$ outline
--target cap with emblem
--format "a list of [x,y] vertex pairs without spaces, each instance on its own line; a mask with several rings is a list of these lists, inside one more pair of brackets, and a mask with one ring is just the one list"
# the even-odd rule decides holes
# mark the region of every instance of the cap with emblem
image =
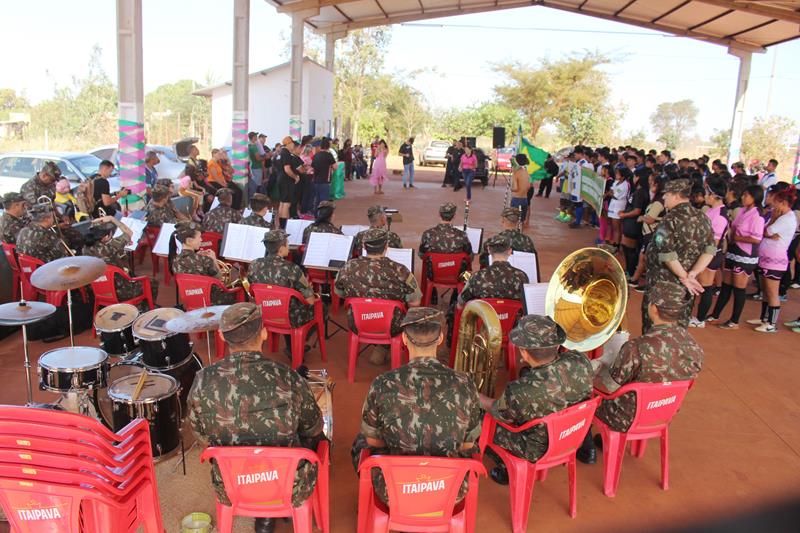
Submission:
[[487,250],[491,253],[502,253],[508,251],[511,247],[511,243],[509,238],[503,235],[498,234],[487,239],[486,244]]
[[2,198],[3,205],[7,208],[12,204],[21,202],[25,202],[24,198],[20,193],[16,192],[7,192]]
[[501,218],[508,220],[509,222],[516,223],[519,221],[520,215],[520,210],[517,208],[507,207],[502,210],[501,214]]
[[405,316],[402,320],[400,326],[405,327],[411,325],[430,323],[432,324],[436,323],[441,325],[442,312],[440,310],[430,307],[412,307],[407,312]]
[[451,202],[448,202],[441,205],[439,209],[439,214],[444,217],[448,217],[451,218],[455,215],[457,208],[455,204]]
[[385,212],[383,207],[378,205],[376,205],[368,208],[367,212],[367,216],[371,218],[372,217],[379,214],[384,214]]
[[509,334],[509,338],[514,345],[520,348],[527,349],[532,349],[551,348],[559,346],[566,340],[566,334],[562,327],[556,323],[553,319],[547,316],[533,315],[528,315],[522,317]]
[[683,286],[675,283],[663,281],[659,281],[652,286],[648,291],[648,298],[650,303],[656,306],[659,311],[675,316],[681,312],[686,307],[689,302],[689,297],[688,293]]
[[258,305],[250,302],[231,304],[222,314],[220,318],[219,329],[226,341],[236,344],[245,342],[253,337],[263,327],[261,311]]
[[362,242],[368,254],[381,253],[385,248],[388,241],[388,232],[382,228],[371,228],[364,231],[362,237]]
[[687,179],[680,178],[682,179],[675,179],[667,181],[664,187],[664,192],[669,193],[680,194],[684,196],[688,196],[691,192],[692,187],[691,182]]
[[285,242],[288,238],[288,234],[284,230],[280,229],[274,229],[267,232],[263,237],[262,242],[267,243],[272,243]]

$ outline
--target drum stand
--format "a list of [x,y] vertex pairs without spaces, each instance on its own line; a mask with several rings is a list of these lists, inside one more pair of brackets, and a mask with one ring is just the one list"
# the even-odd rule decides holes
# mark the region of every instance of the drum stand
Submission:
[[74,348],[73,320],[72,309],[72,299],[71,290],[67,290],[68,321],[69,328],[70,346]]
[[73,391],[62,393],[56,403],[61,406],[67,411],[76,413],[96,419],[103,419],[95,409],[88,394],[88,390],[73,390]]

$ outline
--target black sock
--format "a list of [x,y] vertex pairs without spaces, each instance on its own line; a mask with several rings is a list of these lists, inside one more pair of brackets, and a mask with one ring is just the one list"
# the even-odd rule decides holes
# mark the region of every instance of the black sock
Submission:
[[700,297],[697,314],[697,319],[700,321],[704,321],[706,318],[711,305],[714,293],[713,286],[704,286],[703,288],[704,290]]
[[769,311],[768,309],[769,315],[768,314],[769,319],[769,323],[774,326],[777,324],[779,314],[780,310],[780,306],[769,306]]
[[287,219],[285,218],[279,218],[279,223],[280,229],[286,229],[287,221]]
[[733,288],[733,286],[729,284],[723,283],[721,287],[720,293],[717,299],[715,307],[712,314],[715,318],[719,318],[723,310],[727,304],[730,298]]
[[733,287],[733,310],[730,322],[738,324],[740,317],[745,305],[746,299],[746,288],[739,288]]
[[762,301],[760,318],[762,322],[763,322],[767,321],[768,315],[769,304],[765,301]]
[[627,273],[632,277],[635,273],[638,262],[638,258],[639,254],[637,249],[623,245],[622,247],[626,265],[625,265]]

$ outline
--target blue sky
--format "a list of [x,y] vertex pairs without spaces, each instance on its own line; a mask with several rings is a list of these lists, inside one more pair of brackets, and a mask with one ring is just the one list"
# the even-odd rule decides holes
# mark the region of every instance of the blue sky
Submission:
[[[700,110],[697,132],[705,138],[716,128],[729,128],[735,90],[738,61],[722,47],[685,38],[667,37],[640,28],[537,7],[510,10],[427,21],[414,25],[395,26],[385,65],[393,72],[424,68],[436,70],[412,81],[434,107],[465,106],[492,98],[492,87],[501,81],[491,72],[491,62],[520,59],[535,64],[542,57],[558,58],[575,51],[598,50],[618,59],[606,68],[613,85],[612,101],[628,106],[621,120],[622,131],[649,130],[649,116],[660,102],[692,98]],[[92,46],[97,42],[103,49],[103,65],[113,80],[116,76],[115,2],[111,0],[82,0],[78,2],[39,0],[32,2],[7,2],[3,8],[3,30],[0,35],[4,67],[0,72],[0,86],[23,90],[34,103],[51,95],[55,84],[67,84],[72,76],[83,76]],[[220,81],[230,79],[232,54],[232,2],[228,0],[143,0],[145,91],[181,78],[204,79],[209,72]],[[773,47],[768,53],[754,55],[745,123],[766,114],[771,69],[777,53],[776,76],[772,81],[771,114],[787,115],[800,125],[800,108],[792,92],[800,82],[800,40]],[[289,27],[289,18],[278,14],[265,1],[251,0],[251,71],[282,62],[283,38]]]

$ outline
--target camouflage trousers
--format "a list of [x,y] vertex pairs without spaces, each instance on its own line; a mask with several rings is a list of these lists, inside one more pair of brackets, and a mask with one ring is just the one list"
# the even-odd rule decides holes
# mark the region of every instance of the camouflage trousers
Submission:
[[[122,301],[131,299],[141,295],[143,290],[142,283],[134,281],[132,282],[125,279],[118,275],[115,275],[114,280],[115,287],[118,299]],[[157,279],[151,277],[150,279],[152,296],[153,302],[156,303],[159,287],[159,283]],[[140,310],[147,305],[143,303],[139,305]]]
[[[292,507],[299,507],[311,496],[317,480],[317,466],[312,464],[305,460],[301,460],[298,465],[296,476],[293,484],[292,495]],[[212,463],[211,478],[219,503],[230,507],[231,503],[225,491],[224,484],[216,463]]]
[[[642,334],[646,333],[652,328],[653,324],[648,314],[649,298],[649,289],[646,289],[643,294],[641,310],[642,322]],[[681,313],[681,315],[677,321],[680,326],[687,329],[694,305],[694,296],[687,303]]]
[[231,305],[237,302],[237,295],[234,293],[229,293],[225,292],[217,286],[212,286],[211,295],[211,305]]

